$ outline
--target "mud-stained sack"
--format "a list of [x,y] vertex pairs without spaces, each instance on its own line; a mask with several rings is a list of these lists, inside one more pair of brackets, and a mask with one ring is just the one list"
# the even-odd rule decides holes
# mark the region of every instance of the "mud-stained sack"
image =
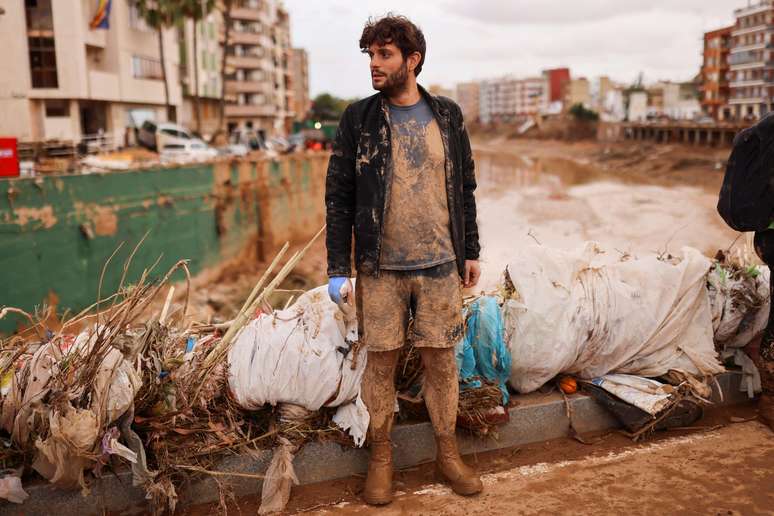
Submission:
[[509,383],[521,393],[534,391],[560,373],[569,373],[588,380],[613,372],[649,377],[659,376],[673,369],[697,376],[715,375],[724,370],[718,361],[713,342],[713,328],[706,279],[712,262],[695,249],[685,248],[680,260],[661,261],[655,255],[622,261],[618,253],[606,253],[595,243],[588,243],[584,248],[569,252],[538,246],[523,249],[508,266],[509,276],[515,290],[503,306],[506,337],[512,360]]
[[261,315],[242,329],[229,353],[229,386],[236,401],[245,409],[255,410],[266,404],[291,403],[313,411],[325,406],[338,406],[353,402],[359,394],[360,383],[366,360],[366,353],[359,353],[356,369],[352,368],[354,353],[351,345],[357,341],[357,323],[355,317],[348,317],[329,299],[325,285],[306,292],[289,308]]

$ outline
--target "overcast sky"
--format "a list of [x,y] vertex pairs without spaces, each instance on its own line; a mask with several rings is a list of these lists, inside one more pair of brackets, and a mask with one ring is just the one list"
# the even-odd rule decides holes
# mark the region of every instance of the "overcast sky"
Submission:
[[363,25],[369,16],[383,15],[388,10],[407,16],[421,27],[428,43],[426,61],[418,81],[426,86],[437,83],[450,87],[459,82],[511,74],[518,77],[536,75],[544,68],[569,66],[574,77],[607,75],[622,82],[631,83],[642,70],[647,82],[661,79],[688,80],[698,73],[701,61],[702,32],[733,23],[733,9],[747,4],[747,0],[396,0],[390,2],[370,0],[284,0],[290,14],[292,45],[308,49],[310,63],[310,87],[312,96],[325,91],[344,97],[372,95],[367,57],[360,53],[357,45]]

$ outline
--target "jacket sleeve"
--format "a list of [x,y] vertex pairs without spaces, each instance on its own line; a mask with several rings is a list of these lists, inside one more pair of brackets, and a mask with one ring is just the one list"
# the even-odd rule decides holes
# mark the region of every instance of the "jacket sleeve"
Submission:
[[351,262],[352,230],[354,222],[355,208],[355,145],[351,120],[350,108],[348,107],[343,114],[339,123],[327,169],[325,198],[326,210],[326,227],[327,273],[329,277],[340,276],[351,277]]
[[463,189],[463,200],[465,244],[465,260],[478,260],[480,252],[479,236],[478,231],[476,202],[474,193],[477,186],[475,175],[475,167],[468,135],[461,110],[457,106],[457,127],[459,128],[461,165]]

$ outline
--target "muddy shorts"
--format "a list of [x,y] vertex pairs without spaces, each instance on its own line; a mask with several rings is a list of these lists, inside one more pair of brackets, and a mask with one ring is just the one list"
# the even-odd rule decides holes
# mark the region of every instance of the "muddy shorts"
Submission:
[[[417,347],[446,348],[455,346],[463,334],[461,281],[454,261],[431,268],[407,271],[381,270],[379,277],[359,274],[356,283],[356,297],[359,334],[368,351],[388,351],[401,348],[406,342]],[[410,317],[413,323],[409,329]]]

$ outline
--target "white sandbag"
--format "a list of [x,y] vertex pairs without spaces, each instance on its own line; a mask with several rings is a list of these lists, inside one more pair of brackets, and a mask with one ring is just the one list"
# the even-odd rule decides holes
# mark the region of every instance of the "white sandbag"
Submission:
[[510,384],[522,393],[534,391],[559,373],[570,373],[589,380],[612,372],[657,377],[674,369],[701,376],[722,373],[713,344],[712,320],[705,279],[712,262],[695,249],[683,248],[683,258],[676,263],[659,260],[655,255],[636,259],[621,260],[619,252],[606,253],[595,243],[588,243],[583,248],[569,252],[538,246],[523,249],[508,266],[508,273],[517,293],[503,305],[506,337],[512,357]]
[[674,390],[673,386],[650,379],[632,375],[618,374],[609,374],[592,380],[592,384],[603,389],[624,401],[654,416],[669,405],[671,394]]
[[229,385],[235,399],[244,409],[255,410],[267,404],[289,403],[299,405],[312,412],[323,406],[339,406],[354,401],[359,394],[360,382],[366,361],[366,353],[360,353],[354,370],[351,344],[357,341],[357,325],[355,317],[346,317],[327,295],[327,286],[321,286],[305,293],[289,308],[262,315],[248,324],[239,334],[229,353]]

